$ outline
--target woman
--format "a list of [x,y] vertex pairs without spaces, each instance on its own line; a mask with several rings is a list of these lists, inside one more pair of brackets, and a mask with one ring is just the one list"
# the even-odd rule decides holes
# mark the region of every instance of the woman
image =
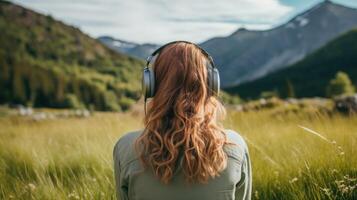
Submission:
[[[118,141],[114,148],[114,166],[117,196],[120,200],[198,200],[251,199],[251,169],[247,145],[239,134],[231,130],[224,130],[217,121],[220,115],[224,115],[224,108],[217,99],[219,87],[219,76],[211,57],[201,48],[193,43],[182,41],[178,41],[167,44],[155,51],[149,59],[143,75],[143,84],[145,103],[147,97],[152,97],[145,118],[145,130],[137,131],[126,134]],[[152,68],[149,68],[151,58],[157,55]]]

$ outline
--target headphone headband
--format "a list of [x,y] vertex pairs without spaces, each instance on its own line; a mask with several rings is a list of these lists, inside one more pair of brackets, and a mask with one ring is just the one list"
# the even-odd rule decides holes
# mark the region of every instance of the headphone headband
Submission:
[[147,61],[146,66],[143,71],[142,82],[142,86],[145,104],[145,114],[146,112],[146,99],[152,97],[154,97],[156,88],[155,83],[155,75],[152,68],[149,68],[150,62],[152,61],[153,57],[160,53],[164,48],[172,44],[181,42],[194,45],[194,46],[198,48],[207,59],[210,62],[206,62],[208,76],[207,74],[207,82],[209,90],[209,92],[215,95],[218,95],[220,88],[220,81],[218,69],[216,67],[211,56],[202,48],[198,45],[194,43],[186,41],[174,41],[166,44],[162,46],[157,49],[148,57],[146,61]]
[[184,43],[191,44],[197,47],[206,57],[209,61],[212,67],[215,68],[216,68],[215,63],[214,65],[213,59],[208,52],[203,49],[203,48],[196,44],[188,41],[180,40],[178,41],[176,41],[170,42],[160,47],[154,51],[151,55],[147,57],[146,62],[147,60],[146,66],[148,67],[153,57],[160,53],[164,48],[172,44],[183,42]]

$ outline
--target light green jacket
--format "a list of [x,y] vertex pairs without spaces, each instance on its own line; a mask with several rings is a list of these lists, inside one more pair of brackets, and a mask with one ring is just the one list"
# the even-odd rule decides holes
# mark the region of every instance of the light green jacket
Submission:
[[226,130],[227,137],[229,141],[237,145],[225,145],[225,151],[228,157],[227,167],[220,175],[220,176],[210,180],[207,184],[190,184],[186,183],[180,166],[176,171],[171,182],[166,185],[162,183],[154,176],[150,170],[143,171],[135,151],[134,146],[135,140],[143,131],[132,132],[125,135],[119,139],[114,148],[113,154],[114,158],[114,166],[116,189],[118,199],[125,200],[236,200],[247,200],[251,199],[252,181],[251,167],[247,145],[239,134],[231,130]]

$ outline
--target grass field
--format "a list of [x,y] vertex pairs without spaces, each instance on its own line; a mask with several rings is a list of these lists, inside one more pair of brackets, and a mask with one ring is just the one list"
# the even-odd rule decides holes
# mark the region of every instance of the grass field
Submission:
[[[0,199],[115,199],[112,163],[112,149],[115,142],[126,131],[141,128],[141,114],[131,112],[119,114],[111,113],[97,113],[91,117],[81,119],[77,118],[34,121],[25,117],[0,115]],[[256,112],[243,112],[229,111],[227,118],[224,123],[226,127],[239,131],[247,141],[250,149],[253,167],[253,199],[317,199],[357,199],[357,156],[356,152],[357,138],[357,116],[349,117],[312,111],[308,112],[281,112],[277,109],[269,109]]]

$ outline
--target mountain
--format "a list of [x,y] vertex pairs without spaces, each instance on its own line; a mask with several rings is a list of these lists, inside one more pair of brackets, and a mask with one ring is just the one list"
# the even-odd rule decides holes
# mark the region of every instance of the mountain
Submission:
[[97,39],[107,46],[112,49],[120,53],[124,53],[140,59],[145,59],[155,50],[160,47],[160,45],[154,44],[144,43],[146,44],[139,44],[131,42],[129,42],[113,38],[114,37],[106,36],[102,36]]
[[38,107],[52,107],[61,108],[70,107],[81,108],[85,107],[97,110],[126,110],[140,95],[140,74],[144,63],[140,60],[116,52],[108,48],[98,41],[83,33],[78,29],[56,20],[49,16],[45,16],[12,3],[0,0],[0,103],[27,104]]
[[353,83],[357,86],[357,29],[349,32],[332,41],[325,46],[308,56],[303,60],[293,65],[266,76],[260,79],[242,84],[236,87],[229,88],[225,89],[230,93],[238,94],[242,97],[247,98],[257,98],[264,91],[277,91],[282,97],[286,97],[288,92],[288,87],[292,87],[297,97],[307,97],[320,96],[322,97],[326,95],[326,87],[331,79],[333,78],[338,71],[346,72],[350,77]]
[[295,17],[286,23],[270,30],[262,31],[255,31],[244,29],[240,29],[227,37],[220,37],[211,39],[201,44],[206,49],[212,54],[219,69],[223,87],[231,87],[245,82],[254,80],[277,70],[295,63],[324,45],[328,42],[344,33],[357,27],[357,10],[333,3],[329,1],[324,1],[303,13]]

